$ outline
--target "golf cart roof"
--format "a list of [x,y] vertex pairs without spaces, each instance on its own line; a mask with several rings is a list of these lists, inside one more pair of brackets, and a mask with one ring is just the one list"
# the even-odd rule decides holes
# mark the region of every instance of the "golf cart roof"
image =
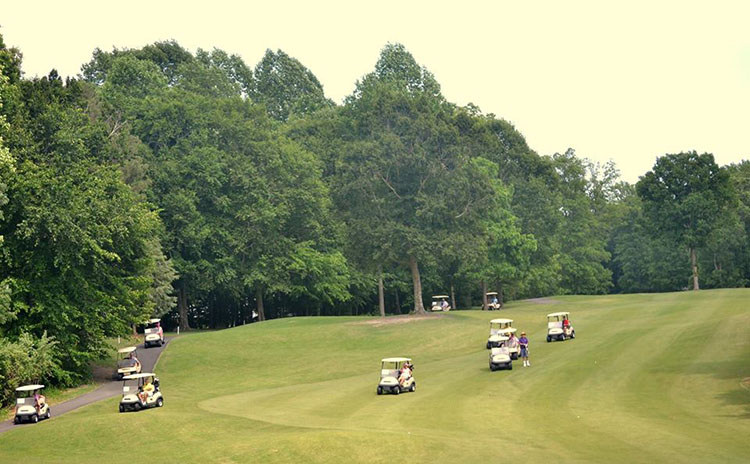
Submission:
[[126,347],[119,349],[118,348],[118,353],[123,353],[121,354],[130,353],[136,351],[137,348],[133,346],[129,346],[131,347]]
[[155,377],[155,373],[141,373],[137,374],[132,374],[124,376],[123,375],[123,380],[133,380],[141,378],[151,377]]
[[410,363],[411,359],[410,358],[398,357],[393,357],[391,358],[385,358],[380,362],[397,362],[395,363],[409,361]]
[[496,295],[499,293],[495,292],[487,292],[486,295]]
[[154,324],[160,322],[160,320],[159,318],[155,318],[153,319],[149,319],[147,322],[151,324]]
[[490,322],[491,324],[495,324],[495,323],[499,324],[508,323],[512,323],[513,321],[512,319],[500,318],[496,319],[492,319]]
[[16,388],[15,392],[16,391],[19,392],[23,392],[32,391],[44,388],[44,385],[34,384],[32,385],[27,385]]
[[447,295],[435,295],[431,297],[434,299],[441,298],[449,298],[449,296]]
[[567,315],[569,315],[569,312],[557,312],[555,313],[551,313],[547,315],[548,319],[550,317],[557,317]]

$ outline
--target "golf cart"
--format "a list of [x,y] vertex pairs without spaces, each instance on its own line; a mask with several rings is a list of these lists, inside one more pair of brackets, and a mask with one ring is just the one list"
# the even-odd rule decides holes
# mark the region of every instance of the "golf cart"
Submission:
[[497,297],[498,293],[496,292],[487,292],[486,294],[488,303],[487,304],[487,310],[499,310],[502,308],[502,304],[499,301]]
[[498,337],[507,337],[509,341],[505,342],[505,346],[507,347],[511,357],[511,359],[516,360],[520,357],[520,343],[515,336],[511,342],[510,334],[516,334],[517,329],[513,327],[507,327],[509,328],[500,329],[497,334]]
[[489,356],[489,366],[491,371],[502,369],[512,370],[512,359],[509,350],[505,345],[509,337],[502,336],[498,336],[498,346],[491,349]]
[[431,311],[450,311],[451,307],[448,302],[449,296],[447,295],[435,295],[432,298],[431,308],[430,306]]
[[547,342],[550,342],[554,339],[562,341],[566,340],[568,338],[575,339],[575,331],[569,320],[569,312],[555,312],[547,315],[548,327],[547,338]]
[[136,347],[132,346],[119,349],[118,351],[117,372],[117,380],[122,380],[123,376],[140,373],[143,368],[137,358]]
[[119,405],[119,412],[124,412],[130,410],[138,411],[144,408],[159,407],[163,407],[163,397],[159,385],[159,380],[154,373],[141,373],[124,376],[123,383],[122,398]]
[[17,394],[14,421],[15,424],[19,424],[25,421],[36,423],[41,419],[49,419],[51,416],[51,410],[44,396],[39,391],[44,388],[44,385],[33,384],[19,387],[15,390]]
[[511,328],[513,321],[512,319],[507,319],[501,318],[499,319],[492,319],[490,322],[490,335],[486,344],[486,349],[490,349],[498,346],[499,339],[498,338],[500,330]]
[[153,345],[158,346],[162,346],[164,343],[163,329],[160,325],[160,319],[151,319],[146,323],[146,328],[144,332],[145,336],[144,345],[147,348]]
[[409,372],[413,372],[413,366],[410,358],[394,357],[396,358],[384,358],[381,362],[381,370],[380,381],[377,390],[377,394],[381,395],[385,393],[392,393],[397,395],[407,391],[414,392],[416,389],[416,382],[412,373],[402,382],[398,382],[401,375],[401,371],[404,365],[408,365]]

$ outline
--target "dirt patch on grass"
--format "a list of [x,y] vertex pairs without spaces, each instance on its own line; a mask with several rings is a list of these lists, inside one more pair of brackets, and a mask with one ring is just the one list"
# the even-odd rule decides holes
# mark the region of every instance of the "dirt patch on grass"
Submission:
[[370,319],[363,321],[352,322],[349,324],[356,325],[383,326],[383,325],[400,324],[418,321],[438,319],[446,316],[446,314],[427,314],[423,315],[404,315],[388,316],[384,318]]
[[546,305],[554,304],[558,304],[561,302],[560,301],[548,298],[535,298],[531,299],[524,300],[535,304]]
[[742,379],[740,382],[740,384],[745,390],[750,391],[750,377],[749,377]]

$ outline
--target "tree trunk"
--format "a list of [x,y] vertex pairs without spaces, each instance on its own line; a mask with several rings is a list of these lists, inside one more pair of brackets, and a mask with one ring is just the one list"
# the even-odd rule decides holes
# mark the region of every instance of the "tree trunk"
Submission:
[[691,260],[692,270],[693,290],[697,291],[699,288],[698,263],[697,265],[697,252],[695,248],[690,248],[690,254]]
[[488,308],[487,295],[487,290],[486,281],[482,279],[481,283],[482,299],[482,310],[487,310]]
[[455,310],[457,306],[456,305],[455,292],[454,288],[454,284],[452,280],[451,281],[450,287],[451,297],[451,301],[452,309]]
[[415,257],[409,255],[409,265],[412,275],[413,280],[414,302],[414,312],[417,314],[426,314],[422,299],[422,293],[421,280],[417,261]]
[[136,324],[132,324],[132,334],[134,337],[137,336],[137,328]]
[[379,269],[378,274],[378,287],[379,309],[381,317],[385,317],[385,308],[384,287],[382,273],[382,269]]
[[263,288],[260,284],[256,289],[256,307],[258,315],[258,321],[265,321],[265,316],[263,300]]
[[399,295],[398,288],[396,288],[395,291],[395,304],[399,315],[400,313],[401,315],[401,309]]
[[504,305],[504,293],[502,285],[498,285],[498,301],[500,305],[501,309]]
[[182,283],[178,292],[178,300],[179,322],[180,331],[186,331],[190,330],[187,311],[188,309],[186,292],[184,283]]

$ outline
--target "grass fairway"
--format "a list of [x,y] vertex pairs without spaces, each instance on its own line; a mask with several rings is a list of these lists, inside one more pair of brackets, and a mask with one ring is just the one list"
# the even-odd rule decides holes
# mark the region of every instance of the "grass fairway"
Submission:
[[[671,294],[557,298],[550,302],[514,302],[503,312],[459,311],[440,318],[383,324],[364,318],[292,318],[175,339],[157,366],[165,397],[165,408],[119,415],[116,399],[103,401],[50,421],[0,434],[0,462],[28,462],[32,456],[43,462],[128,463],[144,460],[166,462],[392,462],[483,462],[519,458],[529,462],[748,462],[750,450],[750,290],[740,289]],[[531,339],[531,368],[515,362],[513,371],[489,372],[485,347],[489,318],[510,317]],[[380,357],[404,355],[414,358],[417,393],[376,396]],[[547,312],[570,310],[577,337],[573,341],[545,343]]]

